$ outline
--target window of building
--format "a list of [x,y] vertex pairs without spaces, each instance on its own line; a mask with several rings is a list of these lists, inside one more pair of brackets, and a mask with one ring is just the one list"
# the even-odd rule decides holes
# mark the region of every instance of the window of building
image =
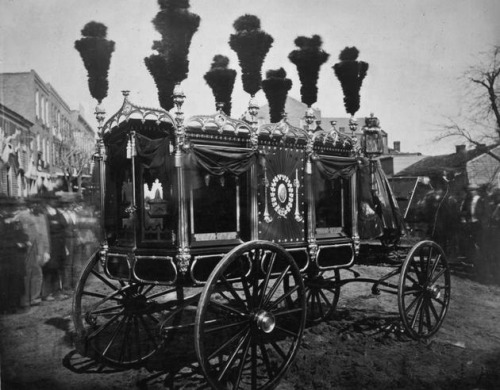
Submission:
[[36,118],[40,118],[40,95],[38,89],[35,94],[35,110]]

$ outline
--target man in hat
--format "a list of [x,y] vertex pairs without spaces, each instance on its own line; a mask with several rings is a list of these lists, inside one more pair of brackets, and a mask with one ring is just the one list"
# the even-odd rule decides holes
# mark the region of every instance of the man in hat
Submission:
[[483,231],[485,218],[487,218],[487,212],[484,198],[479,194],[479,186],[472,184],[467,187],[467,192],[461,206],[461,220],[466,239],[463,241],[466,258],[476,267],[481,274],[485,265],[481,260],[481,251],[483,248]]

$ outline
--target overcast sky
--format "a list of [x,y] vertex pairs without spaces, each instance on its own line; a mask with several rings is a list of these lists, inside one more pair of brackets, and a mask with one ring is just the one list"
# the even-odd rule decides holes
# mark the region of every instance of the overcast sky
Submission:
[[[356,117],[364,117],[373,112],[380,119],[382,127],[389,133],[389,142],[400,140],[404,152],[420,151],[425,154],[451,153],[454,149],[453,141],[435,143],[436,129],[448,117],[455,117],[465,109],[463,102],[464,86],[461,76],[467,68],[477,62],[479,54],[500,43],[500,0],[333,0],[191,0],[191,11],[201,16],[201,25],[193,40],[190,52],[190,74],[182,84],[187,97],[184,111],[186,116],[211,113],[214,109],[213,96],[203,77],[216,53],[230,57],[230,66],[239,72],[233,95],[233,115],[238,116],[244,111],[250,97],[242,91],[239,67],[236,56],[227,43],[236,18],[246,13],[257,15],[261,20],[261,27],[275,39],[264,63],[262,71],[283,67],[294,83],[290,95],[300,100],[299,83],[296,68],[288,59],[288,54],[295,49],[294,40],[297,36],[319,34],[323,40],[323,49],[330,54],[329,61],[322,66],[318,86],[319,90],[317,106],[325,116],[346,116],[342,101],[342,91],[331,67],[337,62],[339,52],[346,46],[356,46],[360,51],[359,59],[368,62],[370,67],[361,89],[361,107]],[[144,57],[150,55],[153,40],[160,38],[150,22],[159,9],[155,0],[0,0],[0,72],[22,72],[34,69],[44,81],[50,83],[74,110],[83,105],[88,121],[94,126],[93,110],[96,104],[88,92],[86,72],[79,54],[74,48],[74,41],[81,37],[80,30],[92,19],[108,26],[108,38],[115,41],[116,48],[111,61],[108,96],[103,103],[109,114],[116,112],[122,103],[121,89],[131,90],[130,100],[141,105],[158,107],[156,87],[144,64]],[[261,91],[257,96],[259,103],[267,103]]]

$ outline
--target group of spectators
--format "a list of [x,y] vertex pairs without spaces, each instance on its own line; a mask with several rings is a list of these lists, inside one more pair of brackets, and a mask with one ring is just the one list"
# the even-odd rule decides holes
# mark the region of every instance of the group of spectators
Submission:
[[22,199],[0,198],[0,313],[9,313],[28,310],[32,306],[40,305],[45,301],[63,300],[71,297],[83,267],[98,245],[98,223],[92,207],[74,197],[67,198],[52,196]]
[[442,246],[451,261],[459,261],[473,267],[481,278],[489,279],[500,284],[500,189],[494,189],[489,191],[485,188],[471,185],[466,188],[464,196],[460,199],[444,190],[430,191],[419,203],[420,217],[427,222],[428,229],[427,235]]

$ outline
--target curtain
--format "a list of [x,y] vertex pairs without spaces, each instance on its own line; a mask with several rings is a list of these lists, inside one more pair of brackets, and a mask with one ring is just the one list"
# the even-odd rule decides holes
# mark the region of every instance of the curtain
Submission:
[[322,175],[329,180],[333,180],[339,177],[345,178],[346,179],[352,176],[356,170],[358,165],[358,159],[350,157],[339,157],[322,155],[318,155],[313,158],[313,161]]
[[145,136],[136,133],[136,145],[137,157],[141,164],[146,168],[158,168],[166,165],[166,160],[169,155],[168,145],[170,140],[166,137],[158,139],[151,139]]
[[202,168],[212,175],[221,176],[228,173],[237,176],[249,170],[252,165],[255,164],[257,152],[252,150],[238,150],[228,147],[211,147],[194,145],[191,152],[187,157],[189,166],[193,167],[197,166]]

